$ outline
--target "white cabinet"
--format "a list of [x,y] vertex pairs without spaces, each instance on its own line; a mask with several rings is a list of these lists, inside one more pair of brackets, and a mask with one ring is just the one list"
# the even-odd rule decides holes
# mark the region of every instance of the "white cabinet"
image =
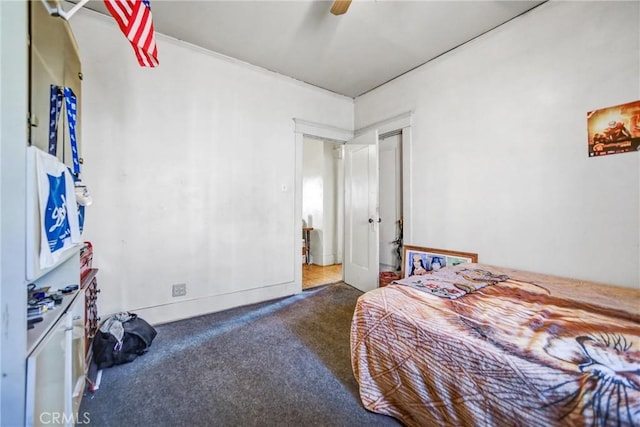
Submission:
[[[78,411],[85,385],[86,361],[85,318],[86,302],[85,289],[80,289],[74,293],[65,295],[61,304],[43,314],[43,321],[36,324],[36,327],[28,331],[27,347],[27,391],[25,420],[27,426],[54,425],[63,425],[72,426],[79,420]],[[51,286],[55,290],[70,284],[78,284],[79,276],[79,254],[77,249],[74,254],[61,265],[36,281],[37,286]]]
[[59,418],[65,409],[65,394],[61,392],[65,382],[66,333],[67,323],[67,317],[65,314],[55,325],[27,360],[27,383],[26,426],[44,425],[46,423],[59,424],[52,422],[54,417]]
[[54,425],[74,425],[78,419],[78,411],[85,385],[85,343],[84,324],[85,302],[84,291],[79,291],[72,297],[72,301],[66,312],[61,315],[27,359],[27,387],[26,420],[27,426]]
[[66,343],[65,362],[65,413],[77,414],[81,401],[84,390],[86,369],[85,360],[86,353],[85,344],[85,308],[86,302],[85,291],[81,289],[76,297],[67,315]]

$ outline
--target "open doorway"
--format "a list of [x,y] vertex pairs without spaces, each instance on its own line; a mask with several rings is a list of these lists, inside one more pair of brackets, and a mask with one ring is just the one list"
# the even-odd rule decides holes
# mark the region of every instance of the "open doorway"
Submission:
[[[303,249],[302,290],[330,283],[334,283],[342,279],[342,266],[344,203],[344,173],[343,150],[344,144],[312,138],[304,136],[303,145],[302,198],[302,245]],[[402,226],[402,134],[400,130],[379,136],[378,156],[379,180],[378,188],[379,196],[379,272],[399,272],[401,264]]]
[[[294,230],[296,245],[294,256],[294,273],[296,282],[300,284],[299,291],[303,291],[303,269],[306,265],[303,232],[309,221],[308,214],[303,216],[303,155],[307,150],[305,142],[311,140],[336,143],[342,147],[342,165],[337,169],[342,171],[344,184],[340,188],[343,213],[338,216],[342,223],[338,232],[338,246],[342,267],[342,279],[350,285],[364,292],[379,287],[379,272],[397,268],[396,260],[401,257],[402,245],[412,241],[411,188],[412,165],[410,159],[412,137],[411,132],[412,112],[406,112],[359,129],[355,132],[297,118],[293,119],[295,124],[296,168],[295,210],[296,226]],[[392,226],[394,239],[379,238],[378,231],[383,220],[379,215],[378,190],[378,176],[370,180],[370,171],[378,172],[378,157],[379,135],[385,139],[397,135],[399,150],[393,149],[393,162],[396,166],[391,175],[383,170],[382,181],[389,185],[389,176],[393,176],[392,185],[396,190],[391,202],[383,202],[384,206],[399,206],[393,218],[385,218],[385,224]],[[370,154],[356,158],[358,167],[357,175],[353,175],[354,161],[353,155],[364,146],[376,145],[376,150],[367,149]],[[375,202],[357,201],[358,205],[354,210],[354,193],[362,195],[375,194]],[[371,185],[371,191],[354,191],[354,178],[357,183]],[[362,280],[352,274],[353,270],[366,266],[367,273]],[[391,251],[391,258],[381,265],[379,256],[382,251]],[[309,240],[311,250],[316,232]],[[313,216],[310,225],[315,225]],[[396,262],[392,259],[395,250]],[[354,223],[358,228],[354,234]]]
[[342,280],[343,219],[344,215],[344,203],[343,144],[312,138],[305,136],[303,140],[302,173],[302,262],[302,290]]

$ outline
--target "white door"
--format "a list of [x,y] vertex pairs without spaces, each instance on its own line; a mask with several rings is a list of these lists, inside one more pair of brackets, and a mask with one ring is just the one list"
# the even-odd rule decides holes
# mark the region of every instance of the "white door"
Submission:
[[345,173],[344,177],[345,187],[344,260],[343,265],[345,282],[365,292],[378,287],[379,241],[378,168],[378,131],[374,130],[361,135],[348,142],[345,146]]

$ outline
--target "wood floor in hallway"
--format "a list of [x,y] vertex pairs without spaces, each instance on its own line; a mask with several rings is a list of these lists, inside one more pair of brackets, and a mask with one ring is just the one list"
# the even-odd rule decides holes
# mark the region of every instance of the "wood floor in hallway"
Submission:
[[303,290],[326,284],[338,282],[338,281],[342,280],[342,265],[338,264],[327,266],[321,266],[313,264],[302,264],[303,275],[302,286]]

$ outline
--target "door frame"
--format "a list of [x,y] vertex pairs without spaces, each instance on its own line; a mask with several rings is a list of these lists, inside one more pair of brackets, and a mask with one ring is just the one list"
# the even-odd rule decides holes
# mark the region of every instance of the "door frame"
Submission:
[[403,224],[403,242],[413,242],[412,237],[412,209],[413,205],[412,196],[412,145],[412,120],[413,112],[409,111],[398,115],[363,127],[358,129],[354,132],[354,136],[357,136],[375,128],[378,132],[379,138],[389,133],[393,132],[400,131],[402,138],[401,144],[402,156],[402,194],[403,200],[402,204]]
[[303,142],[305,137],[325,141],[343,144],[347,141],[353,138],[353,131],[343,129],[328,125],[313,122],[297,118],[294,118],[295,145],[294,208],[294,249],[294,278],[296,293],[302,292],[302,245],[301,241],[302,219],[302,197],[303,163]]
[[294,195],[294,243],[293,247],[294,271],[294,280],[296,288],[296,293],[302,292],[302,245],[301,241],[302,219],[302,186],[303,152],[303,141],[305,137],[343,144],[357,136],[373,129],[377,129],[379,136],[391,132],[400,130],[402,137],[402,166],[403,228],[403,242],[412,242],[412,200],[411,181],[412,173],[411,154],[412,138],[411,125],[413,112],[409,111],[360,128],[355,131],[348,130],[325,124],[310,121],[298,118],[293,118],[295,139],[294,146],[295,150]]

